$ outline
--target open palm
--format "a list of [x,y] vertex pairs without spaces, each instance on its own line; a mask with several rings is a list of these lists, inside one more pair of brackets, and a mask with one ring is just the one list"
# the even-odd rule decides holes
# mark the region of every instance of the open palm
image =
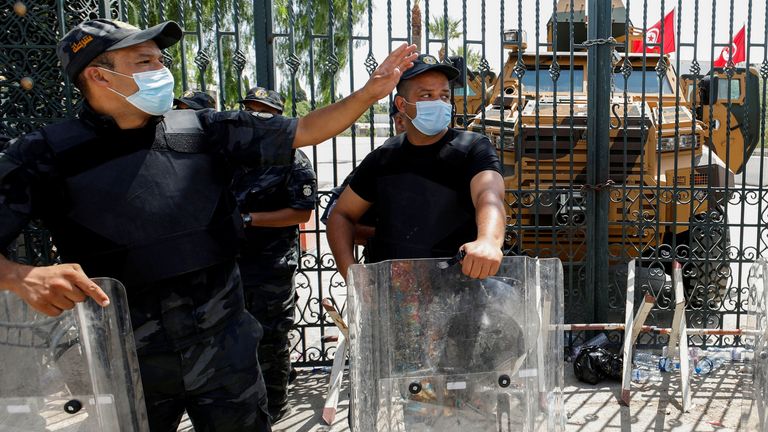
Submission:
[[377,100],[379,100],[389,95],[397,85],[403,72],[413,66],[413,62],[418,56],[416,49],[416,45],[408,45],[404,43],[390,53],[387,57],[376,69],[371,75],[365,86],[366,91]]

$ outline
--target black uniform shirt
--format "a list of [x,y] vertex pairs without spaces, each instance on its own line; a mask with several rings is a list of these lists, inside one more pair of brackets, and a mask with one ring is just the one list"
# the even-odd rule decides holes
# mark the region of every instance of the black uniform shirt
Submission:
[[[39,214],[40,205],[34,201],[43,195],[43,190],[61,182],[62,171],[68,168],[57,166],[53,153],[48,145],[42,132],[38,130],[24,135],[10,145],[0,156],[0,252],[4,252],[32,218],[56,217],[55,214]],[[278,116],[268,119],[259,118],[242,111],[217,112],[209,109],[197,111],[198,117],[211,142],[218,146],[217,151],[237,164],[247,163],[252,166],[289,165],[292,157],[292,143],[295,136],[297,119]],[[97,114],[86,103],[78,118],[103,137],[104,151],[125,152],[130,148],[143,149],[151,147],[155,137],[155,128],[161,117],[153,117],[145,127],[131,130],[120,130],[112,118]]]
[[[183,348],[218,331],[232,318],[239,316],[244,307],[240,279],[234,263],[235,250],[230,261],[217,263],[212,266],[141,286],[128,288],[128,297],[137,350],[141,353]],[[34,131],[16,139],[0,156],[0,252],[5,253],[8,246],[19,234],[32,218],[55,222],[55,218],[67,217],[67,205],[50,205],[50,198],[62,190],[67,171],[73,168],[59,164],[42,131]],[[279,116],[269,119],[259,118],[243,111],[222,112],[200,110],[197,115],[212,147],[208,153],[221,155],[233,165],[248,164],[255,167],[267,165],[289,165],[293,154],[292,146],[298,120]],[[97,114],[86,105],[78,118],[86,127],[97,134],[96,146],[88,147],[104,159],[110,156],[147,150],[154,144],[159,117],[153,117],[145,127],[131,130],[120,130],[112,118]],[[183,187],[192,185],[191,179],[179,178],[172,171],[158,174],[171,178]],[[89,158],[69,158],[76,164],[85,164]],[[145,213],[151,211],[152,203],[147,201]],[[221,170],[220,175],[231,176],[231,171]],[[228,184],[230,178],[221,177]]]

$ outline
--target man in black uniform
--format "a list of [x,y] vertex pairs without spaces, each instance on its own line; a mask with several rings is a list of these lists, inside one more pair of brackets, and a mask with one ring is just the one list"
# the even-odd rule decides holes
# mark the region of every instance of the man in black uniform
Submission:
[[[241,252],[239,263],[243,281],[246,308],[262,325],[264,334],[259,346],[259,361],[266,386],[269,412],[273,422],[277,422],[291,411],[288,402],[288,384],[291,371],[289,333],[294,323],[295,295],[294,274],[298,266],[299,254],[299,225],[308,221],[316,205],[317,189],[316,176],[310,161],[302,151],[297,149],[291,166],[258,168],[244,167],[236,171],[233,188],[244,222],[247,241]],[[265,117],[282,115],[284,105],[282,96],[275,91],[257,87],[249,90],[242,102],[246,111]]]
[[401,78],[395,100],[398,109],[405,117],[405,133],[391,138],[364,159],[347,188],[342,194],[328,220],[328,239],[340,272],[346,278],[348,266],[354,263],[353,249],[355,225],[363,214],[375,203],[376,221],[375,234],[368,247],[371,263],[392,259],[424,258],[452,256],[463,250],[462,272],[471,277],[484,278],[495,274],[500,266],[505,223],[503,195],[504,189],[501,167],[495,151],[487,138],[479,134],[448,128],[452,112],[449,83],[460,74],[453,66],[440,63],[431,55],[421,55]]
[[16,139],[0,157],[0,251],[4,251],[33,217],[41,219],[51,231],[64,265],[31,268],[0,257],[0,289],[14,292],[35,309],[53,317],[89,296],[105,307],[109,298],[85,275],[119,278],[126,286],[151,430],[175,431],[185,408],[197,430],[270,431],[266,397],[256,352],[262,329],[246,311],[235,255],[242,232],[242,219],[230,191],[233,165],[289,166],[294,147],[315,145],[343,131],[373,103],[389,94],[403,71],[412,66],[414,46],[403,45],[388,56],[362,89],[342,100],[297,120],[278,116],[267,119],[239,111],[187,110],[172,111],[174,81],[171,72],[163,66],[161,50],[179,41],[183,31],[172,21],[142,30],[118,21],[101,19],[84,22],[64,36],[57,49],[65,74],[82,91],[86,101],[78,118],[45,127]]
[[187,109],[198,110],[210,108],[215,108],[215,101],[212,96],[204,92],[188,90],[180,97],[173,100],[174,109]]
[[[371,207],[360,218],[355,226],[354,243],[356,245],[366,246],[369,240],[374,236],[375,230],[375,208]],[[330,190],[331,194],[325,209],[320,219],[324,224],[328,225],[328,219],[332,213],[338,199],[354,177],[358,167],[355,167],[347,176],[340,185]],[[390,108],[389,115],[393,123],[395,135],[398,135],[405,132],[405,117],[403,113],[399,112],[394,102]],[[363,255],[367,257],[367,249],[363,249]]]

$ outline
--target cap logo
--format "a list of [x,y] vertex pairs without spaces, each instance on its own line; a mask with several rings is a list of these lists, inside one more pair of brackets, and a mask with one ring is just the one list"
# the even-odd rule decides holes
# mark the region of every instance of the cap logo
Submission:
[[189,90],[183,94],[183,97],[187,98],[191,98],[194,97],[195,94],[194,91]]
[[265,89],[261,88],[257,89],[259,90],[256,90],[254,95],[259,98],[263,98],[267,96],[267,93]]
[[73,53],[77,53],[80,50],[85,47],[93,40],[93,36],[89,35],[85,36],[79,40],[71,44],[71,49]]
[[427,55],[422,58],[423,63],[431,65],[432,64],[436,64],[437,62],[437,61],[433,56]]
[[128,23],[121,21],[115,20],[111,21],[118,27],[125,29],[136,30],[138,30],[138,28]]

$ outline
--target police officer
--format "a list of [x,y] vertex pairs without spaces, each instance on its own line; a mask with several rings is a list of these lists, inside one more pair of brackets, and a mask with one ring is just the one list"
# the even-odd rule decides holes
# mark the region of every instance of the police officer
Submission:
[[211,95],[201,91],[194,91],[190,90],[185,92],[182,96],[173,100],[174,109],[187,109],[198,110],[210,108],[215,108],[215,101]]
[[86,100],[78,117],[34,131],[15,140],[0,157],[0,251],[4,251],[33,217],[41,219],[51,231],[64,264],[44,267],[25,266],[0,257],[0,289],[12,291],[37,310],[54,317],[89,296],[106,308],[110,300],[87,276],[110,276],[125,282],[151,431],[175,431],[185,408],[197,430],[236,431],[272,429],[266,409],[266,396],[256,353],[262,328],[244,308],[240,276],[235,260],[236,247],[242,233],[242,219],[230,192],[232,165],[248,164],[254,167],[290,165],[294,147],[317,144],[343,131],[374,103],[391,92],[402,72],[412,66],[414,47],[404,44],[383,61],[363,88],[343,100],[296,120],[279,116],[267,119],[239,111],[187,110],[172,111],[174,76],[163,66],[161,50],[179,42],[183,32],[175,22],[166,22],[144,30],[118,21],[99,19],[81,23],[62,38],[56,50],[66,76],[80,89]]
[[450,65],[440,63],[431,55],[421,55],[402,77],[397,87],[396,106],[405,117],[405,133],[391,138],[364,159],[347,188],[342,194],[328,220],[328,239],[340,272],[346,278],[348,266],[354,263],[353,250],[355,227],[361,216],[375,203],[376,223],[375,234],[368,247],[371,262],[393,259],[423,258],[453,256],[460,251],[465,255],[461,270],[470,277],[483,278],[496,274],[500,265],[505,223],[503,195],[504,187],[500,164],[494,148],[486,137],[476,133],[449,128],[452,113],[450,81],[459,76],[459,71]]
[[[243,282],[246,309],[262,324],[264,332],[258,351],[261,368],[266,386],[269,412],[273,422],[277,422],[291,412],[288,402],[288,386],[291,368],[288,332],[293,328],[295,301],[294,274],[298,266],[299,252],[299,224],[307,222],[316,205],[317,193],[317,180],[310,161],[301,150],[296,150],[291,166],[256,169],[243,168],[236,171],[233,189],[243,218],[247,240],[239,261]],[[249,90],[242,102],[244,110],[264,118],[282,115],[284,103],[282,96],[278,92],[258,87]]]
[[[360,218],[355,226],[355,230],[354,241],[355,245],[367,245],[368,240],[372,238],[375,232],[375,208],[370,208]],[[353,178],[357,170],[357,166],[343,181],[341,185],[330,190],[331,194],[325,209],[320,219],[324,224],[328,225],[328,219],[332,213],[338,199]],[[399,112],[394,102],[390,107],[389,115],[393,123],[395,134],[398,135],[405,132],[404,114]],[[367,258],[367,249],[363,249],[363,255]]]

